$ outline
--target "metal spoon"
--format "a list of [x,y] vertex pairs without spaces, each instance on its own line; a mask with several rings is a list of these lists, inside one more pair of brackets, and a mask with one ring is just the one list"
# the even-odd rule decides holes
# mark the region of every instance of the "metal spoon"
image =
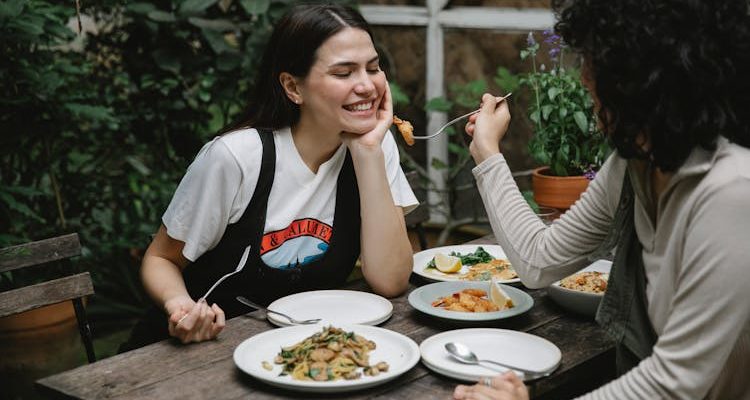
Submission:
[[271,310],[263,306],[251,301],[243,296],[236,296],[236,300],[248,306],[259,309],[263,310],[268,313],[276,314],[285,318],[291,323],[297,325],[314,324],[322,320],[320,318],[303,320],[298,320],[291,317],[283,313],[277,311]]
[[[426,136],[413,136],[414,139],[429,139],[439,135],[448,127],[453,124],[463,119],[479,112],[481,109],[476,110],[466,114],[458,117],[448,122],[438,129],[438,131],[430,135]],[[512,93],[508,93],[505,97],[496,97],[497,104],[510,97]]]
[[536,379],[550,375],[552,371],[545,372],[528,370],[494,361],[488,360],[478,359],[475,353],[470,350],[467,346],[459,342],[448,342],[444,347],[453,358],[462,363],[473,365],[478,365],[481,363],[489,363],[508,369],[514,370],[523,373],[525,381]]

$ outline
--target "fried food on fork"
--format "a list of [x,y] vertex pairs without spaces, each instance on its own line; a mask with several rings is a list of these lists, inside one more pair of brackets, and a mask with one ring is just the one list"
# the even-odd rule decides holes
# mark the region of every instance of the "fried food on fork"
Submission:
[[414,145],[415,141],[413,133],[413,126],[409,121],[401,119],[395,115],[393,117],[393,122],[403,137],[407,145],[411,146]]

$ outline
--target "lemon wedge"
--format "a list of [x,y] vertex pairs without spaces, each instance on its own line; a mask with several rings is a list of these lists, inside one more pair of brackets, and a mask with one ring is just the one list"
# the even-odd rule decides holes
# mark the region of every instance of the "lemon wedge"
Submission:
[[437,253],[434,258],[436,268],[440,271],[444,273],[453,273],[457,272],[461,269],[462,265],[460,258],[453,256],[449,256],[441,253]]
[[499,307],[500,311],[514,307],[513,301],[496,281],[494,277],[490,283],[490,300]]

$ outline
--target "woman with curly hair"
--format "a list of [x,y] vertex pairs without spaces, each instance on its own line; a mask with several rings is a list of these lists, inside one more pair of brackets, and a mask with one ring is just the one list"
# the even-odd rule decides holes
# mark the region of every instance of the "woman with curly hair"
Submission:
[[[673,0],[651,1],[621,0],[552,0],[559,19],[555,29],[583,58],[582,78],[594,100],[600,126],[616,149],[578,202],[548,228],[535,217],[514,182],[499,145],[511,119],[506,102],[496,107],[486,94],[482,111],[470,120],[465,129],[473,138],[470,149],[478,166],[473,170],[496,237],[527,287],[541,288],[578,270],[603,255],[615,251],[609,286],[595,318],[616,343],[617,379],[582,397],[596,399],[750,399],[750,304],[747,293],[750,282],[750,117],[750,77],[750,19],[747,0]],[[472,386],[458,386],[453,395],[458,399],[528,399],[525,385],[511,372]]]

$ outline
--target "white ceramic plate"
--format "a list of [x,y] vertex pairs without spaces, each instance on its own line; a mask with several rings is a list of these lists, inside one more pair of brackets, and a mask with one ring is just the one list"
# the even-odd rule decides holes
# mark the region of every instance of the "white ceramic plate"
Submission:
[[[321,318],[320,324],[345,325],[354,324],[376,325],[386,320],[391,316],[393,309],[392,303],[383,297],[372,293],[346,290],[318,290],[298,293],[283,297],[269,304],[268,309],[284,313],[298,320]],[[270,322],[278,326],[291,326],[292,324],[285,318],[268,312],[267,317]]]
[[496,375],[507,370],[497,366],[471,365],[463,364],[453,359],[445,349],[445,344],[449,342],[460,342],[466,345],[481,359],[487,359],[511,365],[530,370],[544,372],[552,372],[559,366],[561,359],[561,352],[559,348],[549,341],[540,337],[526,333],[511,330],[484,328],[474,328],[448,331],[437,334],[426,339],[421,343],[420,348],[422,360],[426,367],[440,374],[464,381],[475,382],[483,377]]
[[431,303],[441,297],[447,296],[465,289],[471,288],[484,290],[489,294],[491,282],[461,281],[454,282],[441,282],[425,285],[416,289],[409,294],[408,301],[416,309],[427,314],[443,319],[459,321],[487,321],[507,318],[527,312],[533,305],[533,299],[528,294],[521,290],[507,285],[499,284],[516,305],[510,309],[501,311],[476,313],[451,311],[432,306]]
[[[414,254],[413,259],[413,273],[433,281],[460,281],[460,276],[468,272],[470,266],[464,265],[459,272],[449,274],[441,272],[434,268],[426,269],[427,266],[437,253],[442,253],[449,256],[451,252],[456,252],[462,254],[472,253],[476,251],[478,247],[481,247],[495,258],[503,259],[507,258],[501,246],[497,245],[454,245],[434,248],[425,250]],[[500,280],[501,283],[507,283],[520,282],[519,277],[507,280]]]
[[[560,285],[560,280],[550,285],[547,291],[550,297],[561,306],[571,311],[591,318],[595,317],[599,305],[604,294],[589,293],[565,288]],[[593,263],[579,272],[595,271],[609,273],[611,269],[612,262],[605,260],[598,260]]]
[[[411,369],[420,359],[419,348],[413,340],[399,333],[382,328],[365,325],[339,325],[338,327],[347,331],[352,331],[376,343],[377,348],[370,352],[370,360],[371,366],[383,360],[389,364],[389,370],[374,377],[364,376],[354,380],[341,380],[320,382],[295,380],[289,375],[279,376],[283,366],[274,364],[273,360],[282,347],[292,346],[324,328],[322,325],[301,325],[270,330],[256,335],[247,339],[238,345],[234,352],[234,362],[240,370],[272,386],[312,393],[322,393],[343,392],[361,389],[378,385],[396,378]],[[274,366],[271,371],[264,369],[262,365],[263,360]]]

